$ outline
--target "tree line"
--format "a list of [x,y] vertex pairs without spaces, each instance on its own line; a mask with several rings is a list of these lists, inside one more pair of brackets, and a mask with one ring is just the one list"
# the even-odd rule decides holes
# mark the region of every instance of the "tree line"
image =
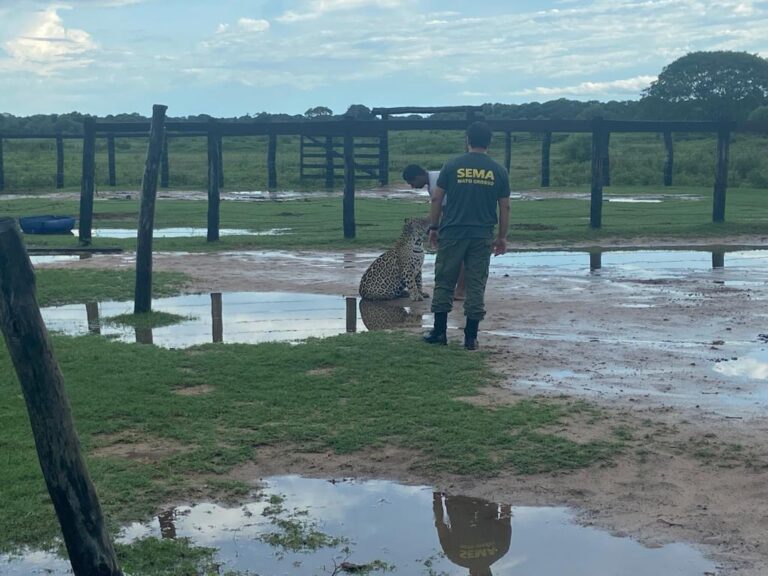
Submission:
[[[640,99],[619,101],[582,101],[563,98],[542,102],[531,102],[519,104],[497,103],[482,104],[482,115],[487,119],[545,119],[584,120],[598,117],[620,120],[718,120],[723,119],[768,121],[768,60],[745,52],[723,51],[692,52],[674,61],[663,69],[656,80],[643,90]],[[44,114],[22,117],[0,112],[0,132],[20,132],[38,134],[58,132],[69,133],[81,133],[83,120],[90,115],[77,112],[64,114]],[[370,108],[362,104],[354,104],[341,114],[336,114],[326,106],[311,107],[303,114],[291,114],[262,112],[236,117],[214,119],[221,122],[257,122],[302,121],[312,122],[343,118],[368,119],[374,118]],[[117,122],[149,121],[147,117],[136,112],[98,117],[103,120]],[[210,115],[202,114],[180,117],[169,117],[169,121],[196,122],[214,120]],[[436,113],[429,117],[437,119],[464,118],[464,113]],[[421,115],[413,115],[409,118],[420,119]]]

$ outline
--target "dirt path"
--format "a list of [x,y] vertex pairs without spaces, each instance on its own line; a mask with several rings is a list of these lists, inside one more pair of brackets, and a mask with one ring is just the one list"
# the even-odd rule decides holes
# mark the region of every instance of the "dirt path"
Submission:
[[[441,488],[518,505],[568,504],[582,509],[581,520],[655,545],[682,540],[699,546],[722,567],[720,574],[752,576],[768,574],[768,396],[764,384],[767,373],[744,377],[745,362],[765,345],[768,269],[730,267],[727,255],[725,267],[659,275],[604,271],[590,274],[587,266],[564,271],[556,266],[515,266],[500,259],[493,264],[487,292],[489,316],[481,326],[481,346],[491,353],[492,366],[502,375],[502,386],[488,389],[484,397],[471,400],[493,404],[512,402],[526,394],[583,398],[602,406],[610,417],[595,422],[587,418],[570,423],[560,432],[576,439],[608,438],[619,431],[630,447],[610,465],[564,474],[524,476],[504,475],[487,481],[458,477],[422,478],[409,471],[412,455],[396,451],[348,456],[267,454],[258,464],[260,474],[293,472],[314,476],[373,476],[433,484]],[[252,252],[155,256],[155,269],[185,271],[195,279],[190,291],[291,291],[355,296],[359,278],[376,253],[305,253]],[[66,264],[89,267],[132,267],[132,256],[116,254]],[[717,244],[765,246],[765,238],[728,238]],[[411,314],[429,314],[429,301],[411,305]],[[448,326],[462,326],[461,312],[453,311]],[[425,279],[433,278],[429,264],[424,271]],[[457,328],[448,336],[457,340],[461,337]],[[654,247],[676,244],[655,240]]]

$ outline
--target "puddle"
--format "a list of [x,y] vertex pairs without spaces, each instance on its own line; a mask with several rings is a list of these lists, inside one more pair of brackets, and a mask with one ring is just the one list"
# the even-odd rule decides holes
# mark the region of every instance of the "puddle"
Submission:
[[[176,228],[164,228],[154,229],[153,234],[153,238],[207,237],[207,228],[178,227]],[[270,236],[285,235],[291,233],[291,228],[275,228],[263,231],[253,231],[245,229],[228,229],[224,228],[219,231],[220,236]],[[98,228],[92,230],[92,237],[97,238],[129,239],[137,237],[137,229],[107,228]],[[73,234],[78,235],[79,231],[74,229]]]
[[[146,524],[132,524],[121,531],[120,542],[129,542],[149,535],[159,538],[189,538],[194,545],[215,547],[222,573],[234,570],[261,574],[302,576],[337,573],[333,569],[344,562],[359,566],[379,560],[393,569],[385,573],[409,575],[444,575],[449,576],[526,574],[540,576],[569,576],[673,574],[677,576],[697,576],[717,570],[698,550],[680,543],[650,549],[628,538],[616,537],[594,528],[578,526],[570,509],[514,506],[512,501],[494,502],[458,495],[438,493],[425,486],[405,486],[386,481],[328,481],[284,476],[266,478],[266,498],[231,509],[209,503],[170,509]],[[273,520],[298,520],[305,527],[344,541],[314,550],[290,550],[264,543],[263,537],[279,530]],[[0,556],[4,575],[68,574],[66,562],[49,554],[32,553],[16,559]],[[270,496],[280,496],[283,512],[266,514]]]
[[356,298],[313,294],[270,292],[232,292],[228,293],[194,294],[153,300],[152,311],[171,313],[188,318],[179,324],[155,328],[136,328],[116,325],[103,321],[109,317],[133,313],[133,301],[92,302],[48,307],[40,309],[48,330],[74,336],[97,334],[120,341],[153,344],[167,348],[183,348],[200,344],[224,342],[253,344],[270,341],[298,342],[311,337],[327,337],[347,332],[428,326],[432,323],[432,315],[413,312],[410,307],[399,305],[401,301],[379,302],[360,301]]
[[752,380],[768,380],[768,351],[763,350],[752,352],[740,357],[730,358],[719,358],[716,360],[713,368],[715,372],[728,377],[737,377]]

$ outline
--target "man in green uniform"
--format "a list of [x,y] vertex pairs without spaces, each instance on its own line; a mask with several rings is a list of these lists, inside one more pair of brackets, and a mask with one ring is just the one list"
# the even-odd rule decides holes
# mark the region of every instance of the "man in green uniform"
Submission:
[[[431,344],[446,344],[447,315],[452,309],[454,287],[463,263],[465,271],[466,298],[463,309],[466,317],[464,347],[470,351],[478,348],[477,334],[479,324],[485,316],[484,294],[488,276],[491,252],[497,255],[505,254],[509,220],[509,200],[510,192],[508,172],[486,154],[491,138],[491,129],[483,122],[474,122],[467,129],[468,152],[447,162],[441,171],[431,196],[430,219],[430,242],[437,251],[435,270],[435,286],[431,308],[434,315],[434,327],[423,339]],[[498,231],[494,239],[493,231],[498,222]],[[448,199],[444,206],[443,197]]]

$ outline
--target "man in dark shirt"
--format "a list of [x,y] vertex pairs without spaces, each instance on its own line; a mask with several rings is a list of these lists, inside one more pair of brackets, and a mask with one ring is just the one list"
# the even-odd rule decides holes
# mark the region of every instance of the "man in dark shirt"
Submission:
[[[463,263],[465,270],[466,299],[464,305],[466,319],[464,345],[467,350],[478,349],[477,335],[479,323],[485,316],[484,295],[489,269],[491,251],[496,255],[505,254],[509,220],[509,200],[510,192],[508,172],[486,154],[491,138],[491,129],[483,122],[474,122],[467,129],[468,152],[447,162],[441,171],[431,197],[431,210],[430,242],[437,251],[435,270],[435,287],[431,309],[434,314],[434,328],[423,338],[427,343],[446,344],[447,315],[452,309],[454,287]],[[498,232],[494,239],[493,231],[498,222]],[[444,195],[449,200],[443,205]]]

